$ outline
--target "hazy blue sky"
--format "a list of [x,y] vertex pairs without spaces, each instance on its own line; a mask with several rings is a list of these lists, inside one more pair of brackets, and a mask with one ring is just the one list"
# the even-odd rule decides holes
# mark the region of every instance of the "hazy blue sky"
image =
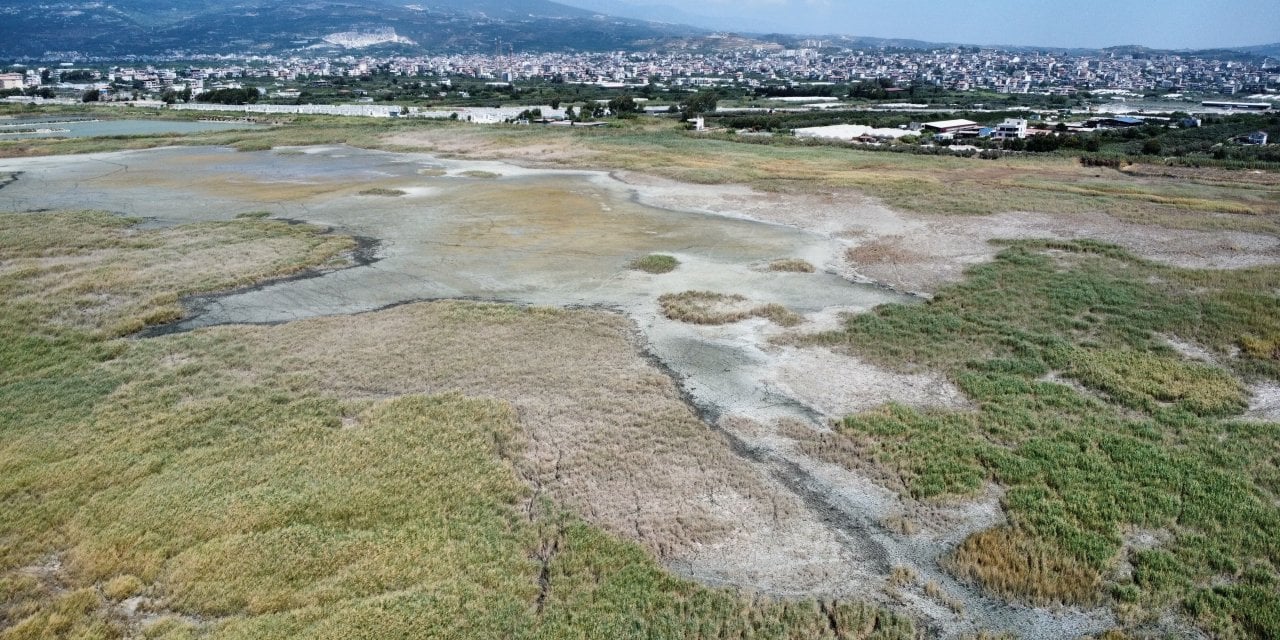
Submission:
[[826,33],[964,43],[1096,47],[1131,44],[1162,48],[1202,48],[1280,43],[1280,0],[1080,0],[1050,3],[1033,0],[902,0],[884,1],[834,0],[558,0],[566,4],[672,22],[703,22],[703,26],[802,33]]

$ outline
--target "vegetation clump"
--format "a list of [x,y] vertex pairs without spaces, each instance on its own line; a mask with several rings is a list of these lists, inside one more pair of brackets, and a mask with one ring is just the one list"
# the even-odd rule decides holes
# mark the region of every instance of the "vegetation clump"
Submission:
[[391,197],[400,197],[408,194],[407,192],[399,189],[392,189],[377,187],[363,190],[359,192],[359,195],[368,196]]
[[665,316],[670,319],[694,324],[709,325],[729,324],[755,317],[765,318],[783,327],[795,327],[804,321],[804,317],[779,304],[752,305],[746,297],[736,294],[726,294],[704,291],[688,291],[677,294],[665,294],[659,297],[659,304]]
[[[990,481],[1003,485],[1008,526],[971,535],[946,561],[952,571],[1006,597],[1031,601],[1089,603],[1123,593],[1125,604],[1154,615],[1173,602],[1209,632],[1228,637],[1280,637],[1280,552],[1274,532],[1280,529],[1280,476],[1275,472],[1280,441],[1280,424],[1238,420],[1247,400],[1242,380],[1280,380],[1280,360],[1268,349],[1241,348],[1280,337],[1280,269],[1273,267],[1224,271],[1184,270],[1143,261],[1114,246],[1093,242],[1019,241],[923,306],[890,305],[850,319],[842,330],[810,336],[803,342],[848,351],[892,369],[931,367],[944,370],[976,404],[977,411],[918,410],[894,405],[844,419],[833,434],[811,436],[799,446],[810,454],[836,463],[861,464],[871,459],[920,499],[977,494]],[[1133,528],[1171,531],[1170,539],[1153,548],[1128,548],[1121,532]],[[1167,335],[1205,347],[1220,364],[1189,360],[1168,344]],[[1130,564],[1133,572],[1111,572],[1118,561]]]
[[495,179],[501,177],[501,174],[493,172],[481,170],[468,170],[460,173],[460,175],[471,178],[480,179]]
[[770,262],[768,266],[768,270],[774,272],[813,273],[816,271],[815,267],[807,261],[802,259],[791,258],[789,259],[780,259]]
[[630,264],[631,268],[653,274],[663,274],[672,272],[680,265],[679,260],[672,256],[660,254],[651,254],[637,259]]

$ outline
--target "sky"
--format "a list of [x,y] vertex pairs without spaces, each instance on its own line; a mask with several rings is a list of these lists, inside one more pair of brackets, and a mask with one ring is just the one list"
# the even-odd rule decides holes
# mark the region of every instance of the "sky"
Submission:
[[816,34],[835,34],[973,44],[1036,45],[1058,47],[1102,47],[1133,44],[1172,49],[1247,46],[1280,42],[1280,0],[1079,0],[1052,3],[1033,0],[895,0],[891,1],[833,0],[557,0],[563,3],[621,15],[693,24],[710,28]]

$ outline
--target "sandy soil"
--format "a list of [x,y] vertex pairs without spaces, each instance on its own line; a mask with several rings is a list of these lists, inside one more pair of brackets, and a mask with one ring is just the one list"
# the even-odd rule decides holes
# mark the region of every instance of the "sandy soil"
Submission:
[[850,249],[844,256],[821,267],[857,280],[878,282],[906,292],[930,294],[943,284],[960,280],[966,267],[988,261],[1000,250],[989,240],[1040,238],[1072,239],[1089,238],[1114,243],[1149,259],[1176,266],[1192,268],[1241,268],[1280,263],[1280,238],[1246,232],[1176,230],[1123,222],[1103,213],[1080,214],[1068,217],[1025,212],[978,216],[936,216],[892,210],[877,201],[851,191],[804,194],[763,193],[741,185],[692,185],[630,172],[616,172],[615,177],[635,187],[638,200],[654,206],[746,218],[798,227],[837,239]]
[[1251,386],[1250,391],[1251,398],[1246,417],[1253,419],[1270,422],[1280,422],[1280,384],[1268,382]]
[[783,347],[776,354],[776,365],[766,383],[775,384],[781,392],[828,416],[836,417],[862,412],[890,402],[916,407],[963,409],[969,406],[964,394],[943,376],[931,373],[900,374],[885,370],[866,362],[822,348],[802,349]]

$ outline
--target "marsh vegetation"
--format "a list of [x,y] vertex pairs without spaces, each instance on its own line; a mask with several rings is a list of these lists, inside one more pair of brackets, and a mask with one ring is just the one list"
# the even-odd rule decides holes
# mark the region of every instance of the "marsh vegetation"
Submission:
[[785,258],[771,261],[767,267],[769,271],[776,272],[803,273],[814,273],[816,270],[814,266],[806,260],[795,258]]
[[[1266,637],[1280,633],[1277,529],[1280,525],[1279,424],[1240,419],[1249,398],[1248,383],[1280,378],[1275,343],[1280,334],[1280,270],[1194,271],[1160,266],[1101,243],[1085,242],[1014,242],[992,263],[971,269],[964,283],[944,289],[926,306],[889,306],[849,319],[842,330],[809,336],[803,342],[846,350],[890,368],[944,370],[978,406],[974,411],[917,410],[893,405],[843,420],[833,434],[815,436],[801,446],[814,455],[848,466],[877,465],[892,472],[904,491],[923,500],[974,495],[992,481],[1008,488],[1002,502],[1010,524],[969,537],[945,562],[950,569],[1006,597],[1040,603],[1108,603],[1131,625],[1153,621],[1172,606],[1221,637]],[[1194,360],[1172,347],[1168,335],[1204,347],[1212,361]],[[1125,541],[1128,530],[1160,531],[1160,545],[1135,546]]]
[[680,265],[679,260],[672,256],[663,254],[651,254],[637,259],[631,263],[631,268],[643,271],[652,274],[663,274],[672,272]]
[[[368,629],[502,637],[907,638],[919,634],[907,618],[858,601],[752,599],[678,578],[658,564],[742,530],[782,531],[809,507],[754,471],[686,405],[677,383],[640,356],[630,320],[600,311],[446,301],[268,326],[226,326],[157,338],[121,338],[184,315],[183,297],[346,265],[354,243],[348,237],[251,213],[232,220],[147,229],[106,212],[0,214],[0,555],[0,637],[349,637]],[[945,553],[935,580],[903,565],[887,576],[893,604],[923,595],[957,621],[985,614],[964,604],[971,593],[1038,606],[1107,607],[1128,630],[1156,634],[1169,617],[1224,638],[1280,636],[1280,424],[1255,410],[1257,390],[1280,382],[1280,269],[1266,265],[1224,271],[1175,268],[1096,241],[1006,241],[995,261],[975,266],[925,304],[884,306],[817,334],[791,309],[734,294],[694,290],[660,296],[658,311],[679,322],[715,325],[762,317],[791,330],[776,339],[792,350],[823,347],[912,381],[940,379],[966,402],[884,406],[836,420],[830,432],[803,426],[777,432],[800,454],[874,477],[915,505],[948,505],[996,495],[1008,522],[971,534]],[[334,143],[569,167],[626,169],[701,184],[741,183],[762,192],[838,200],[855,190],[924,217],[1032,210],[1066,219],[1102,213],[1152,227],[1280,234],[1280,183],[1271,175],[1141,165],[1119,171],[1050,157],[984,161],[696,138],[643,118],[591,131],[300,117],[290,126],[189,136],[0,142],[0,157],[79,152],[217,143],[246,151]],[[929,249],[891,231],[848,249],[849,263],[909,264]],[[566,203],[541,196],[534,207],[496,189],[531,189],[502,179],[469,199],[530,224]],[[778,247],[744,262],[741,273],[770,280],[815,281],[813,265]],[[931,524],[878,513],[886,536],[923,537]],[[276,200],[312,198],[323,189],[249,185]],[[674,256],[652,253],[630,265],[652,274],[679,266]],[[629,246],[610,265],[671,245]],[[358,195],[392,196],[410,195],[389,182]],[[413,175],[438,178],[445,170],[427,166]]]
[[670,319],[694,324],[709,325],[729,324],[752,318],[764,318],[784,327],[793,327],[802,323],[805,319],[800,315],[777,303],[759,304],[752,303],[744,296],[737,294],[727,294],[705,291],[686,291],[681,293],[661,295],[658,301],[664,315]]
[[[518,424],[517,407],[559,422],[577,413],[554,402],[533,408],[521,387],[547,398],[545,371],[572,372],[539,349],[538,334],[589,331],[591,341],[552,341],[577,353],[586,345],[630,360],[634,371],[617,392],[645,398],[646,408],[625,409],[638,428],[653,434],[653,424],[684,425],[689,437],[709,438],[670,384],[635,355],[619,322],[604,314],[451,302],[279,327],[231,327],[143,340],[116,337],[163,318],[181,294],[230,287],[326,264],[351,245],[314,227],[251,219],[142,231],[121,218],[95,213],[0,215],[0,362],[0,502],[0,637],[353,637],[376,627],[380,634],[413,634],[427,628],[446,636],[532,637],[913,637],[910,621],[858,603],[754,601],[672,577],[639,545],[623,541],[563,510],[591,479],[554,487],[526,482],[556,475],[523,457],[551,432]],[[496,349],[523,343],[529,354],[507,352],[509,366],[495,373],[483,352],[461,348],[466,341]],[[210,253],[191,263],[188,252],[208,247],[248,257],[238,261]],[[583,395],[577,400],[609,410],[615,403]],[[653,414],[655,398],[677,417]],[[571,377],[562,397],[584,390]],[[396,334],[398,359],[383,351]],[[617,424],[601,415],[584,423]],[[592,452],[562,453],[571,462]]]

